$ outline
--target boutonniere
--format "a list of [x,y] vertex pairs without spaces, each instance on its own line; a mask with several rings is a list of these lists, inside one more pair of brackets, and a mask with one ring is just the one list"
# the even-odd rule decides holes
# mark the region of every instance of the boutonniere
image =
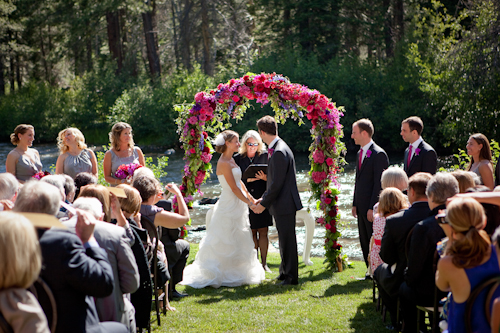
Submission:
[[275,150],[271,148],[269,149],[268,150],[268,158],[269,158],[273,155],[274,151]]
[[416,148],[415,151],[415,156],[418,156],[421,150],[422,149]]
[[366,154],[366,158],[369,158],[371,156],[372,152],[371,150],[367,150]]

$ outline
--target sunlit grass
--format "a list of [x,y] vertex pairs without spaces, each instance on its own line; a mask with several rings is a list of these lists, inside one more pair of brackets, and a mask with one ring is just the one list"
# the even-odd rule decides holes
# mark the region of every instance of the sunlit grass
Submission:
[[[266,274],[266,281],[259,285],[231,288],[223,287],[216,289],[208,287],[203,289],[194,289],[190,287],[178,286],[178,290],[187,292],[190,296],[170,303],[178,310],[161,317],[161,328],[154,321],[152,329],[156,332],[386,332],[385,325],[380,314],[375,309],[375,305],[372,301],[372,281],[360,281],[356,279],[365,275],[365,265],[361,262],[354,262],[352,267],[340,273],[333,273],[325,269],[322,258],[312,258],[314,266],[307,266],[299,262],[299,286],[278,286],[276,279],[280,260],[278,253],[269,253],[268,264],[273,272]],[[197,244],[192,244],[190,259],[192,261],[198,248]]]

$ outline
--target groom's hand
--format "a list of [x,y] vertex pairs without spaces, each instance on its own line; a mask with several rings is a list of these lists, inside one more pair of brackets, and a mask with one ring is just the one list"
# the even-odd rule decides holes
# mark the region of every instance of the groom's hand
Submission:
[[253,206],[252,210],[257,214],[261,214],[266,208],[260,204],[260,200],[258,204]]

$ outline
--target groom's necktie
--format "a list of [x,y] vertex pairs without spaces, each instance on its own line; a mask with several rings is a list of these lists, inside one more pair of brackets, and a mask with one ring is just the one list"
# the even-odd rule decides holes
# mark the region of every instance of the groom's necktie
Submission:
[[363,149],[360,149],[359,156],[359,164],[358,169],[361,169],[363,157]]
[[412,150],[413,146],[411,145],[410,144],[409,149],[407,161],[407,166],[408,168],[411,160],[412,154]]

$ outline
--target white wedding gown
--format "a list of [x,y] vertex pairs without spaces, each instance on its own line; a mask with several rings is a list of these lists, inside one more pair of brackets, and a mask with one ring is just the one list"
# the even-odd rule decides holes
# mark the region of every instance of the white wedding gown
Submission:
[[[219,175],[218,178],[222,188],[221,196],[215,206],[211,221],[207,226],[206,234],[200,243],[199,250],[193,263],[184,268],[182,285],[188,285],[194,288],[202,288],[209,286],[216,288],[223,286],[233,287],[248,284],[259,284],[265,277],[265,273],[257,258],[257,253],[254,247],[248,216],[248,206],[238,198],[232,191],[223,175]],[[240,168],[233,168],[232,173],[239,188],[240,186],[241,172]]]

